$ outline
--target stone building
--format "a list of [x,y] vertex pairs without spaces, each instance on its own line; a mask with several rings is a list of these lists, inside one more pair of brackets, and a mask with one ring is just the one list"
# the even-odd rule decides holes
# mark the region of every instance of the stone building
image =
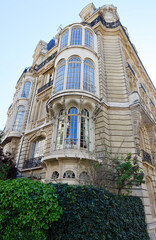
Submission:
[[92,3],[84,7],[80,13],[82,22],[71,24],[58,32],[55,38],[48,43],[42,41],[38,43],[33,55],[33,62],[31,67],[25,69],[17,83],[13,102],[8,111],[8,118],[2,139],[4,148],[14,154],[17,166],[23,176],[33,176],[44,182],[57,181],[64,183],[76,184],[85,179],[89,179],[85,166],[86,159],[90,162],[101,161],[106,147],[111,149],[114,154],[120,149],[120,153],[126,154],[130,152],[138,157],[140,165],[144,172],[146,183],[139,188],[134,187],[133,194],[141,196],[144,204],[149,231],[152,239],[156,239],[156,172],[155,168],[156,162],[156,90],[141,61],[134,46],[131,42],[126,28],[120,22],[116,7],[112,5],[105,5],[97,9]]

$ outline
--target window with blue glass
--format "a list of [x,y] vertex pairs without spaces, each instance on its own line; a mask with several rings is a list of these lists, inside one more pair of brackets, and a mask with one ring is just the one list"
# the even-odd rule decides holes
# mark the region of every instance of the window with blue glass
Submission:
[[56,149],[62,149],[63,147],[64,135],[65,119],[65,111],[63,108],[59,113],[58,119],[57,134]]
[[80,147],[82,148],[89,149],[89,114],[88,110],[84,109],[81,112],[81,122],[80,137]]
[[59,91],[63,90],[64,80],[65,66],[65,60],[61,60],[58,64],[57,67],[57,71],[55,85],[55,93]]
[[90,92],[95,93],[94,78],[94,66],[92,62],[93,61],[88,60],[90,59],[85,59],[84,64],[84,69],[83,84],[83,89]]
[[14,126],[14,130],[20,131],[21,129],[22,124],[25,110],[24,106],[19,106],[18,109],[15,121]]
[[74,27],[76,28],[72,28],[71,33],[71,40],[70,45],[82,45],[82,28],[78,27]]
[[29,94],[31,83],[28,81],[26,81],[24,85],[24,87],[22,93],[22,97],[27,98]]
[[71,147],[77,145],[77,136],[78,120],[78,112],[77,108],[73,107],[71,107],[68,112],[67,126],[66,139],[66,147]]
[[94,44],[93,39],[93,35],[91,31],[87,29],[85,29],[85,46],[86,46],[93,49]]
[[69,30],[66,30],[62,35],[61,41],[60,48],[61,49],[67,46],[68,44],[68,40]]
[[76,57],[71,57],[68,64],[68,68],[67,81],[66,89],[80,89],[80,85],[81,71],[81,60],[80,58],[75,56]]

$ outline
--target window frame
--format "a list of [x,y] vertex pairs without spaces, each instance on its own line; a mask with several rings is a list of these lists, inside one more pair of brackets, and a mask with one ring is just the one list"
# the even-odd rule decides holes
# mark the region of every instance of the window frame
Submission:
[[[21,96],[23,98],[28,98],[30,92],[31,82],[29,81],[25,81],[24,85]],[[28,86],[26,85],[29,84]]]

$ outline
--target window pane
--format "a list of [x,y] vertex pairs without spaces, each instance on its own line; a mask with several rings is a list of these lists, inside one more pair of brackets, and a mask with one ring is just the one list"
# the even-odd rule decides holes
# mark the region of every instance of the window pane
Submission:
[[84,108],[81,112],[81,124],[80,139],[80,147],[83,148],[89,149],[89,112],[85,109]]
[[25,82],[22,94],[22,98],[23,97],[27,98],[29,94],[31,84],[28,80],[27,82]]
[[83,89],[93,93],[95,93],[94,78],[94,70],[93,63],[88,59],[87,58],[84,62],[84,69],[83,84]]
[[86,46],[93,49],[93,34],[91,33],[92,32],[86,29],[85,30],[85,46]]
[[80,58],[76,57],[72,57],[69,61],[68,67],[67,84],[66,89],[80,89],[80,85],[81,69],[81,62]]
[[68,42],[68,35],[69,31],[67,30],[63,33],[61,41],[60,49],[65,48],[63,47],[67,46]]
[[15,121],[14,128],[14,130],[20,131],[21,130],[21,126],[23,121],[24,113],[24,106],[19,106]]
[[71,147],[77,144],[77,135],[78,119],[78,110],[75,108],[73,107],[69,109],[68,116],[67,128],[66,137],[66,145],[67,149],[69,147],[73,148]]
[[55,86],[55,93],[62,90],[63,89],[64,81],[65,66],[65,60],[63,60],[58,64],[57,69],[56,81]]
[[34,147],[33,158],[37,158],[38,157],[43,156],[45,143],[45,139],[42,139],[37,141],[33,144],[35,144]]
[[82,29],[78,27],[74,27],[76,28],[72,28],[71,35],[71,43],[69,44],[74,45],[82,45]]

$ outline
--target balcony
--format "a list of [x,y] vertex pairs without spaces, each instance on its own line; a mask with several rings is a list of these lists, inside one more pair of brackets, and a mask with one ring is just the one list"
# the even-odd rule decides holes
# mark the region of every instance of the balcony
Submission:
[[53,84],[53,81],[49,81],[48,83],[44,85],[40,88],[39,88],[37,93],[39,94],[40,93],[46,89]]
[[43,158],[43,156],[39,156],[41,157],[32,158],[25,160],[24,161],[23,165],[23,169],[33,168],[38,167],[40,167],[42,158]]
[[149,164],[153,165],[152,160],[152,159],[149,153],[148,153],[142,149],[141,151],[142,153],[142,161],[145,162],[149,163]]

